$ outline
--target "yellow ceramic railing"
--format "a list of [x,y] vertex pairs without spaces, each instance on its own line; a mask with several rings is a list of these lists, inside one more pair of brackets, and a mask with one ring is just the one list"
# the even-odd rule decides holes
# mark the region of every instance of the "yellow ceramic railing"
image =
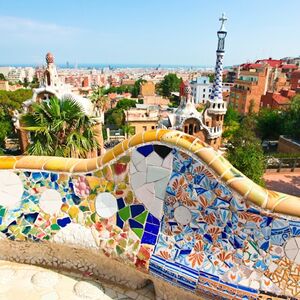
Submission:
[[178,131],[161,129],[150,131],[135,135],[129,139],[120,143],[100,157],[88,159],[81,159],[43,156],[4,156],[0,157],[0,169],[39,170],[69,173],[82,173],[91,172],[101,168],[106,164],[117,158],[123,154],[129,149],[146,143],[157,142],[182,149],[191,155],[197,157],[202,161],[216,174],[219,179],[225,183],[235,192],[251,203],[274,212],[300,217],[300,198],[293,196],[265,189],[256,184],[237,170],[223,157],[202,141],[197,138]]

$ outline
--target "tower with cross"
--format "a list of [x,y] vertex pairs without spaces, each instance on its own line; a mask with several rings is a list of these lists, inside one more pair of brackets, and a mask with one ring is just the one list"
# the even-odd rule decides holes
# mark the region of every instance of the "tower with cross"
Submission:
[[227,19],[224,13],[223,13],[219,20],[221,22],[221,26],[217,33],[218,39],[218,43],[216,53],[216,61],[213,86],[210,98],[207,102],[207,106],[204,112],[204,116],[205,124],[209,127],[209,131],[207,137],[207,143],[217,148],[218,148],[221,142],[222,130],[224,118],[227,108],[227,103],[223,101],[222,77],[223,75],[223,61],[225,50],[225,39],[227,35],[227,32],[225,28],[225,23]]

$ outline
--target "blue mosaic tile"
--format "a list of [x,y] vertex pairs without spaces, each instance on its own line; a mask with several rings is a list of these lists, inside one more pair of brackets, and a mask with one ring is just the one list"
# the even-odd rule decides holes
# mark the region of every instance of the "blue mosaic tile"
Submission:
[[155,245],[157,238],[157,236],[146,232],[144,232],[141,242],[142,244],[146,244]]
[[142,213],[145,209],[144,205],[131,205],[130,207],[132,219],[133,218],[137,216]]
[[159,231],[159,226],[153,224],[147,223],[146,222],[145,231],[146,231],[153,234],[157,235]]
[[118,208],[119,210],[125,207],[125,203],[123,199],[124,198],[118,198],[117,201]]
[[129,224],[131,228],[141,228],[142,230],[143,226],[141,223],[140,223],[132,219],[129,219]]
[[120,228],[122,229],[124,225],[124,222],[120,217],[118,213],[116,215],[116,225]]
[[152,153],[154,149],[153,150],[153,145],[147,145],[139,147],[138,146],[137,150],[139,153],[146,157],[151,153]]
[[71,223],[71,219],[68,217],[61,219],[57,219],[57,223],[60,227],[64,227],[68,225],[67,224]]

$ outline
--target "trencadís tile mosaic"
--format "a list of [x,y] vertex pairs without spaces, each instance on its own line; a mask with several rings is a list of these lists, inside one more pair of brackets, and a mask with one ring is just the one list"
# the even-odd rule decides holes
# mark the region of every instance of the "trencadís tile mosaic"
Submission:
[[10,240],[54,241],[57,234],[72,224],[89,230],[93,247],[97,247],[111,258],[119,260],[183,288],[196,293],[230,299],[257,299],[261,297],[300,297],[300,219],[271,213],[245,202],[244,198],[233,192],[231,187],[221,181],[205,163],[177,147],[171,147],[158,143],[150,143],[131,149],[101,169],[93,172],[79,174],[42,171],[0,170],[0,231]]

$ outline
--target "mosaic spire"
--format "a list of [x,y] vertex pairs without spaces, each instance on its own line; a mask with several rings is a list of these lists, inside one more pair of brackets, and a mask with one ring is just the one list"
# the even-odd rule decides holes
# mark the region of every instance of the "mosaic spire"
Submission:
[[225,40],[227,33],[226,29],[225,28],[225,23],[227,19],[224,13],[223,13],[221,17],[219,19],[221,22],[221,26],[218,32],[217,31],[218,39],[218,45],[216,53],[217,59],[216,57],[215,76],[212,92],[211,95],[211,100],[215,101],[216,102],[221,102],[223,101],[222,92],[222,81],[223,63]]

